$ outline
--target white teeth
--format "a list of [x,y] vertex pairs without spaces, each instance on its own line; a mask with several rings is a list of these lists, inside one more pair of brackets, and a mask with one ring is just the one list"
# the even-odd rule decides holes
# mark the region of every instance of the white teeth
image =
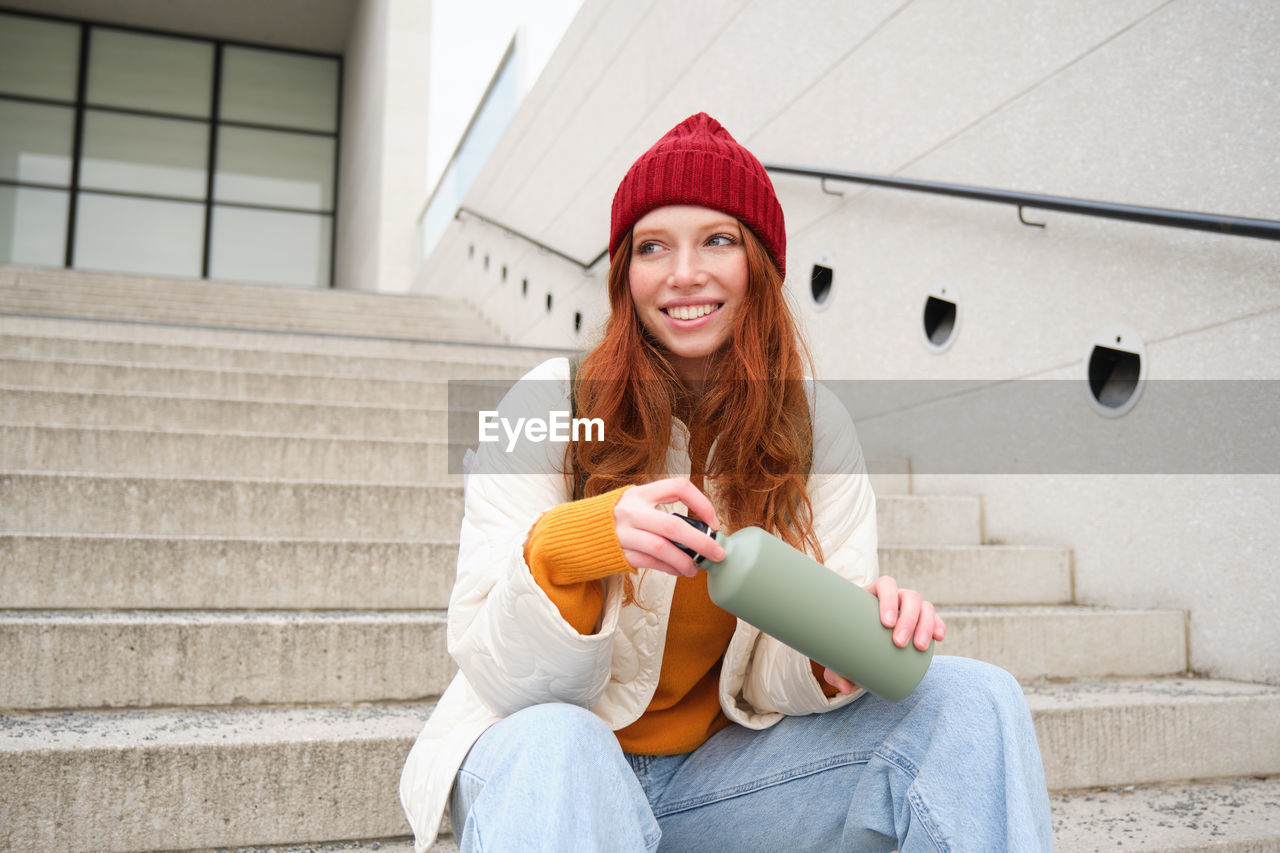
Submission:
[[667,309],[667,313],[671,316],[677,319],[688,320],[696,319],[706,315],[715,310],[717,306],[713,304],[695,306],[675,306]]

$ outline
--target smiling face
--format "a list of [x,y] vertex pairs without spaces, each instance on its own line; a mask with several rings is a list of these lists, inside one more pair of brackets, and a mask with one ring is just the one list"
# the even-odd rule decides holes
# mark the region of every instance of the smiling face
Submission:
[[649,212],[634,225],[628,278],[633,305],[646,329],[663,345],[685,382],[702,381],[709,358],[731,339],[734,322],[747,294],[748,272],[741,225],[734,217],[708,208],[692,206],[665,206]]

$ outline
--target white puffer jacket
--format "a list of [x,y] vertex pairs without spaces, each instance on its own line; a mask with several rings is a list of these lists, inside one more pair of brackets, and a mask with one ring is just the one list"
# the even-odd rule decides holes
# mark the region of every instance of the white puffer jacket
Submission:
[[[507,454],[505,439],[482,445],[468,482],[460,538],[457,581],[449,604],[448,649],[460,668],[410,751],[400,782],[400,798],[416,838],[416,853],[427,851],[435,840],[456,773],[471,746],[488,727],[514,711],[538,703],[563,702],[589,708],[617,731],[640,718],[657,686],[675,579],[660,572],[646,572],[636,590],[639,606],[623,606],[621,575],[608,578],[602,619],[595,635],[582,636],[562,618],[558,609],[535,581],[522,555],[528,532],[544,510],[571,499],[562,473],[564,444],[547,441]],[[819,386],[809,392],[814,405],[815,449],[808,489],[826,565],[857,583],[867,583],[878,575],[875,501],[850,416],[830,391]],[[765,729],[784,716],[824,712],[848,703],[858,695],[828,699],[820,689],[806,657],[740,620],[726,652],[720,680],[720,704],[730,721],[752,729]],[[553,358],[528,373],[499,405],[500,418],[569,410],[569,366],[566,358]],[[688,476],[687,429],[677,421],[667,459],[667,476]]]

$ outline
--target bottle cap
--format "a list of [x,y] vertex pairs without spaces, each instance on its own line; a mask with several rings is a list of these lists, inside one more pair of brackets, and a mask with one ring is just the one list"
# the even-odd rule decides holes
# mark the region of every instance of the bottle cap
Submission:
[[[696,529],[714,538],[717,536],[706,523],[679,513],[673,513],[676,517],[681,519]],[[690,548],[672,540],[668,540],[680,550],[692,558],[693,558],[695,565],[701,566],[705,557]]]

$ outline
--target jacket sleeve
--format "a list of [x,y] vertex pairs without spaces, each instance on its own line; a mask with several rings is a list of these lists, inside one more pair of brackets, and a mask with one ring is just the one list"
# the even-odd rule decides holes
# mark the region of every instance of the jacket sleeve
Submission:
[[[848,411],[830,390],[818,383],[813,391],[815,435],[814,461],[808,482],[816,535],[823,548],[824,565],[861,586],[878,577],[877,530],[875,499],[853,423]],[[859,697],[863,691],[856,690],[850,695],[826,696],[807,657],[763,632],[756,639],[740,696],[759,714],[807,715],[839,708]]]
[[[611,656],[622,599],[621,585],[605,581],[605,598],[597,632],[584,636],[567,622],[533,576],[523,556],[528,534],[543,511],[571,499],[562,472],[564,443],[557,441],[519,441],[510,451],[508,434],[499,426],[497,441],[481,442],[465,491],[464,513],[459,540],[458,575],[449,606],[447,638],[449,651],[470,685],[492,711],[505,716],[530,705],[554,701],[592,707],[601,697],[609,681]],[[521,379],[507,394],[497,408],[498,423],[515,424],[520,417],[550,419],[553,412],[569,412],[567,359],[557,358],[544,363]]]

